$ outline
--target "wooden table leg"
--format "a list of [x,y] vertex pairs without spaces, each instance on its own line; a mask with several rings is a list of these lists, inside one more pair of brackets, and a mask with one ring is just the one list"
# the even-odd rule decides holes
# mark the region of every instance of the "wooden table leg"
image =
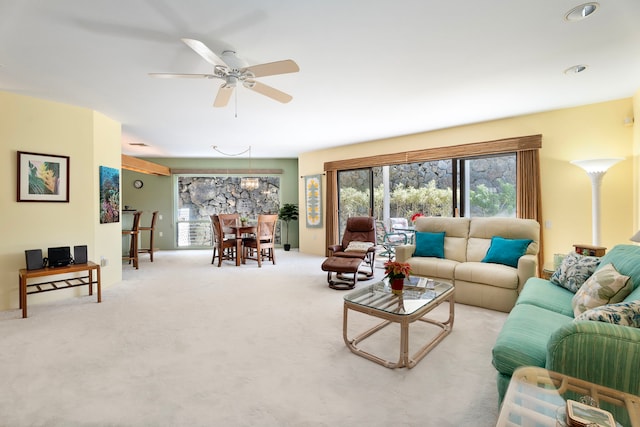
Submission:
[[20,296],[20,307],[22,310],[22,316],[23,318],[27,318],[27,297],[26,293],[27,283],[26,277],[22,276],[20,276],[20,290],[19,288]]
[[237,234],[236,237],[236,266],[240,266],[241,260],[241,254],[242,240]]
[[93,295],[93,271],[91,268],[88,272],[88,280],[89,286],[88,284],[89,290],[89,296]]

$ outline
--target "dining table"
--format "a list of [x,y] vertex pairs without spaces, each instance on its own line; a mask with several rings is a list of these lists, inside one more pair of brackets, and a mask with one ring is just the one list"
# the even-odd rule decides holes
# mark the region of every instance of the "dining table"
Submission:
[[241,266],[242,248],[242,239],[243,235],[250,234],[255,234],[257,231],[257,224],[250,225],[252,224],[239,224],[233,225],[227,224],[223,226],[223,231],[227,234],[235,234],[236,240],[236,266]]

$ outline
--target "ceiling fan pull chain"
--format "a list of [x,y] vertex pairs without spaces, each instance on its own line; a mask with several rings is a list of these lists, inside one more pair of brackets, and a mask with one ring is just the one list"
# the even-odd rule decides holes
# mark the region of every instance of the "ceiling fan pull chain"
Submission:
[[235,118],[237,118],[237,95],[238,91],[236,91],[238,90],[234,91],[235,105]]

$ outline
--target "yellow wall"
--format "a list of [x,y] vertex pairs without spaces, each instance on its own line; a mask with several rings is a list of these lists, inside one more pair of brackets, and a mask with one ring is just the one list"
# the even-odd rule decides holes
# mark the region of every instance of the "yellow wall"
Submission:
[[[603,178],[601,194],[601,244],[609,248],[619,243],[629,243],[629,237],[637,230],[637,187],[637,176],[634,172],[634,153],[638,154],[637,143],[634,151],[634,126],[623,126],[624,117],[633,117],[634,100],[629,98],[609,102],[528,115],[423,133],[380,140],[305,153],[299,157],[299,169],[301,176],[323,172],[323,162],[412,150],[455,145],[542,133],[541,167],[542,185],[543,222],[551,226],[543,227],[545,262],[551,261],[554,253],[565,253],[571,250],[574,243],[591,243],[591,186],[589,178],[583,170],[569,163],[574,160],[604,157],[623,157],[627,159],[611,168]],[[326,251],[325,230],[308,228],[300,221],[300,251],[321,255]],[[300,189],[301,218],[304,218],[304,190]],[[639,94],[635,98],[636,112],[638,107]]]
[[[0,225],[3,238],[0,243],[0,310],[18,309],[18,269],[25,267],[25,249],[42,249],[45,256],[47,247],[61,246],[88,245],[88,258],[99,263],[101,255],[110,260],[109,266],[102,268],[102,283],[105,287],[122,280],[120,223],[99,225],[99,165],[120,168],[120,151],[121,137],[120,124],[100,114],[86,109],[8,93],[0,92],[0,143],[2,147],[0,158],[0,182],[4,183],[0,192],[0,203],[2,210]],[[69,156],[70,174],[69,203],[55,203],[17,202],[17,151],[22,151]],[[27,297],[30,305],[87,293],[87,287],[51,292]]]
[[[633,181],[633,187],[634,201],[633,208],[634,230],[640,229],[640,123],[632,126],[634,134],[633,141],[634,168]],[[633,101],[635,116],[636,116],[634,122],[640,119],[640,90],[638,90],[634,96]]]

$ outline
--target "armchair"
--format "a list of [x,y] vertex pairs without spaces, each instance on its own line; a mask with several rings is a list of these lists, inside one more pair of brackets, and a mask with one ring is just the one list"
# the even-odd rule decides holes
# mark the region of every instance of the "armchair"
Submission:
[[382,246],[383,250],[377,254],[380,256],[386,257],[390,260],[393,260],[395,256],[395,246],[403,245],[408,243],[407,234],[391,230],[390,231],[383,221],[376,220],[376,232],[378,245]]
[[364,271],[358,270],[358,273],[363,274],[367,279],[373,277],[376,247],[376,238],[375,221],[373,217],[350,217],[347,221],[341,244],[330,245],[328,248],[332,257],[359,259],[363,261],[369,267]]

